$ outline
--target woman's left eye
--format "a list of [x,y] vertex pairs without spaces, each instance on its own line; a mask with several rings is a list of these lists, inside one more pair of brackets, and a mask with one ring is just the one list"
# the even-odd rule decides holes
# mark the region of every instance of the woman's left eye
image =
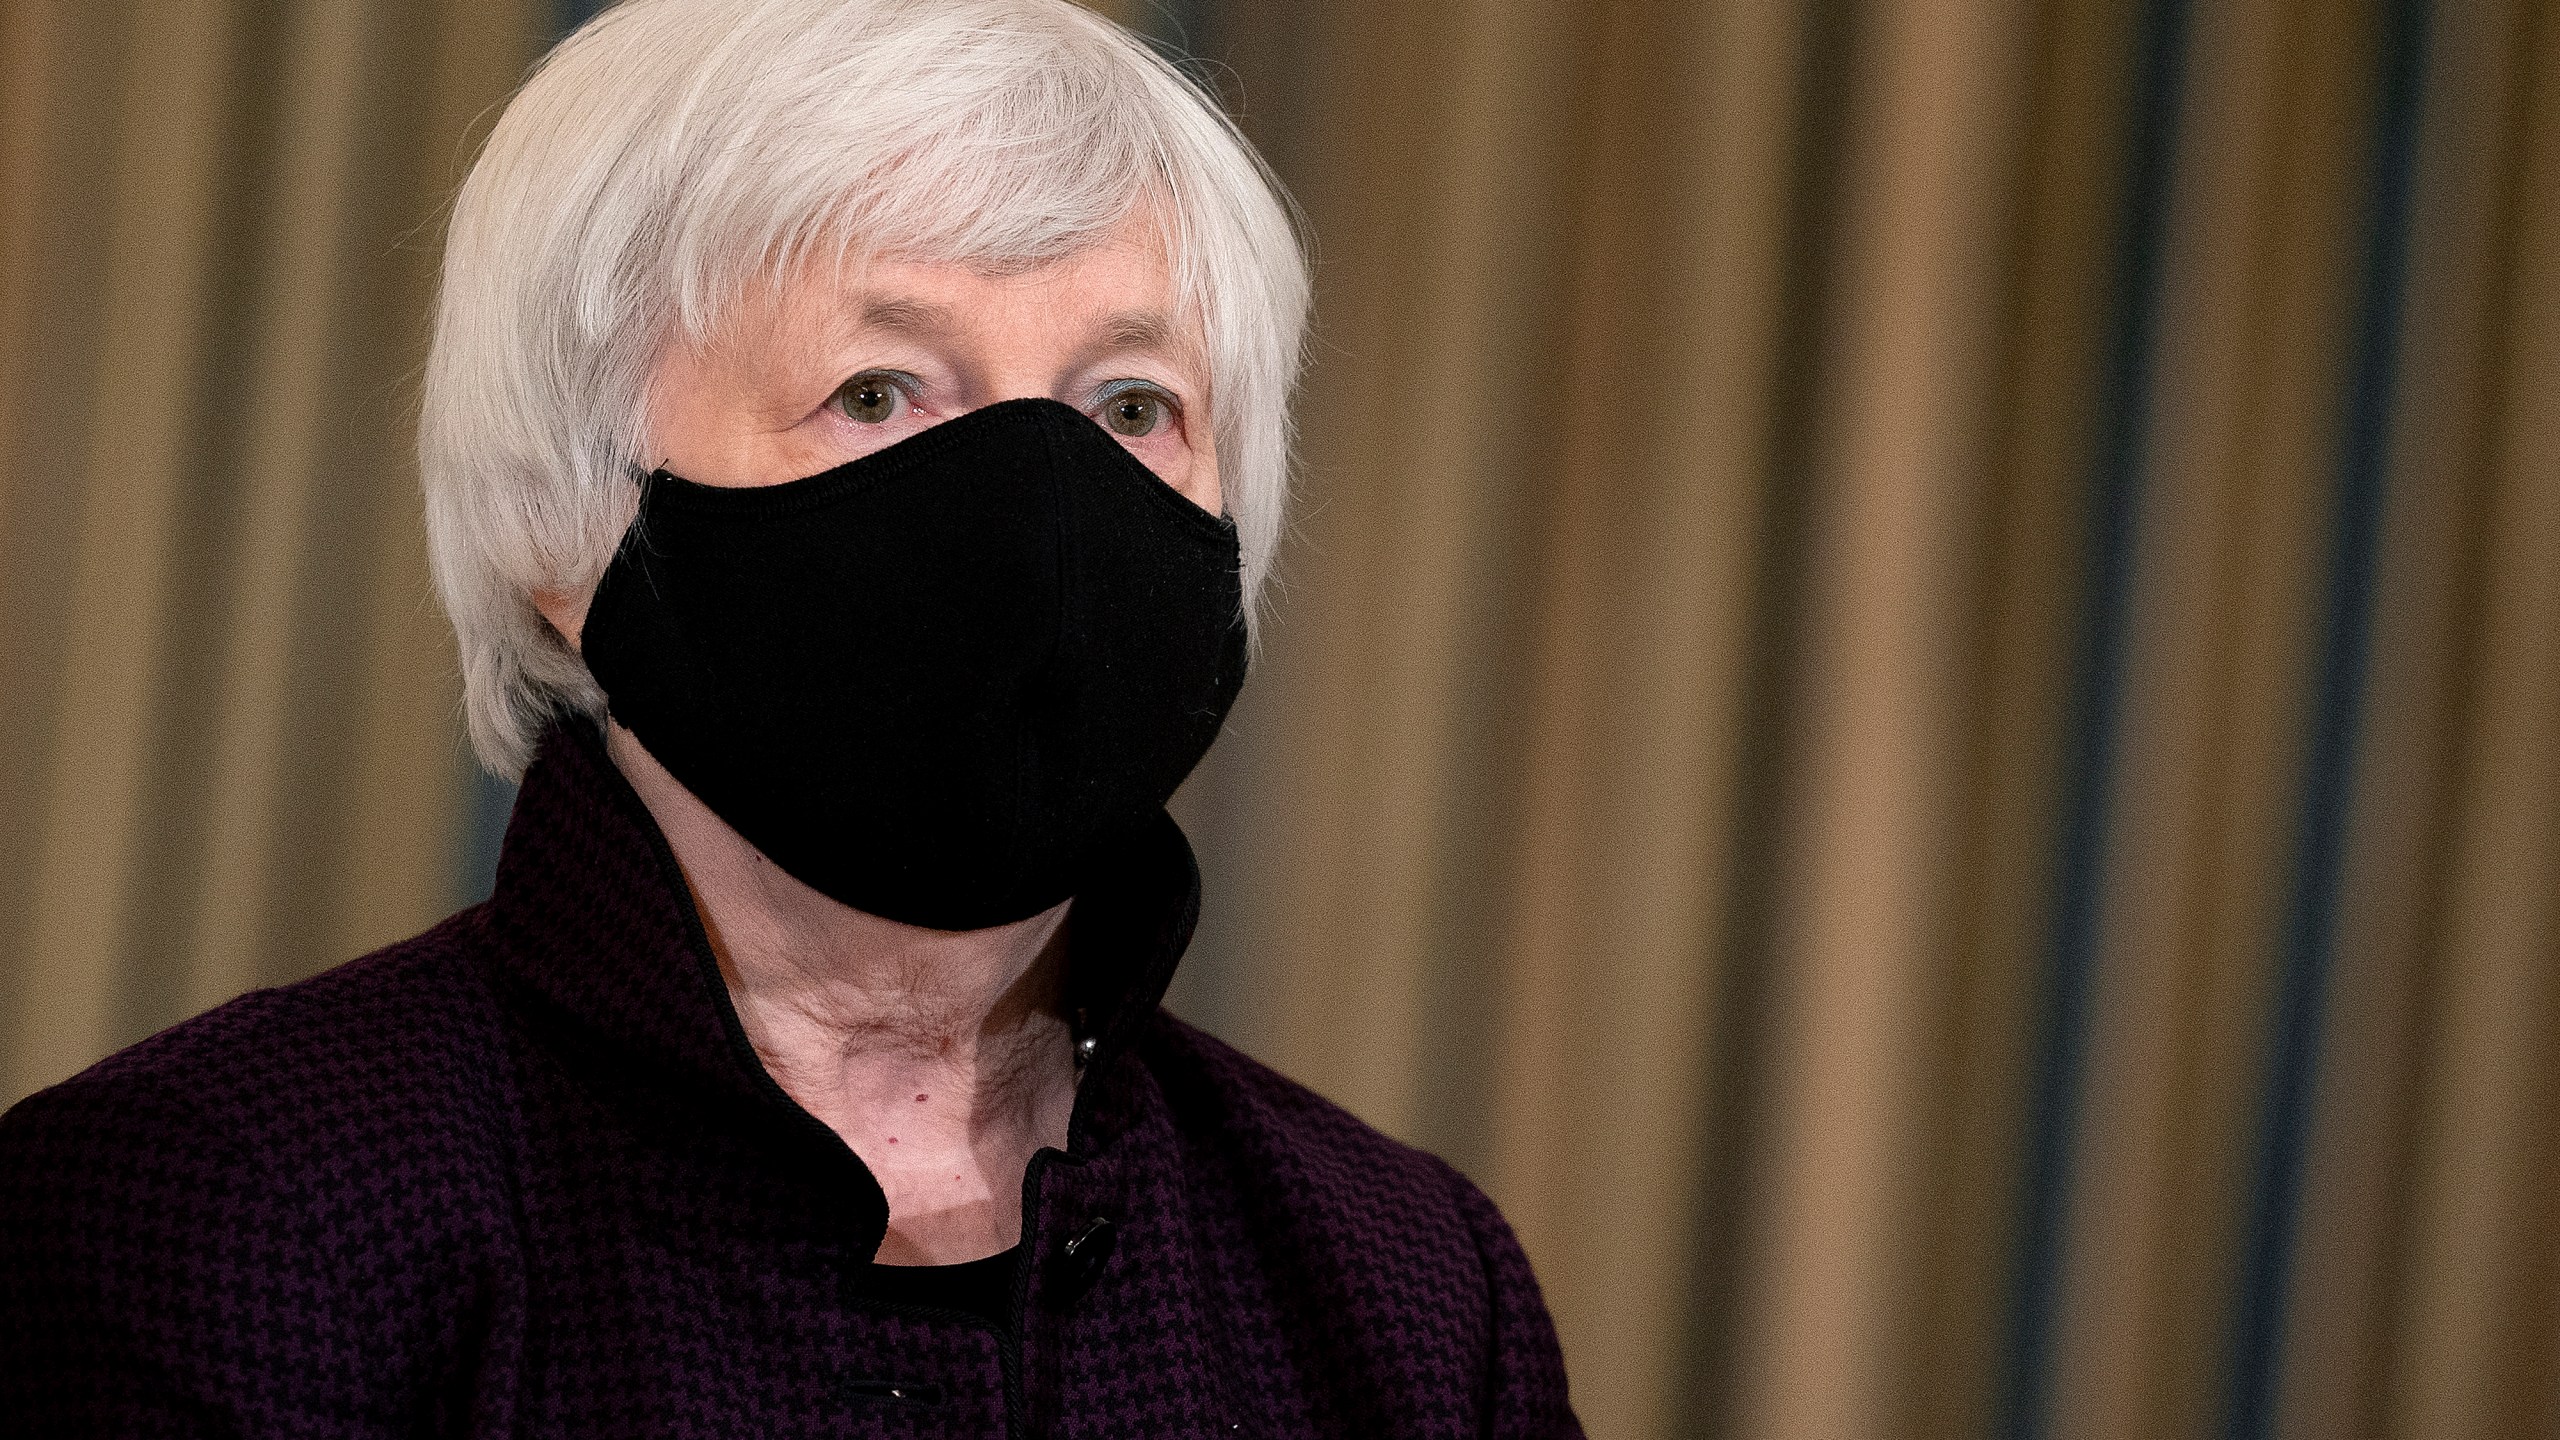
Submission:
[[857,422],[868,425],[882,424],[896,417],[905,396],[898,377],[882,372],[872,371],[854,376],[839,386],[830,401],[840,413]]
[[1113,393],[1104,401],[1100,418],[1107,427],[1119,435],[1130,438],[1142,438],[1158,433],[1173,412],[1174,406],[1168,397],[1153,389],[1132,387]]

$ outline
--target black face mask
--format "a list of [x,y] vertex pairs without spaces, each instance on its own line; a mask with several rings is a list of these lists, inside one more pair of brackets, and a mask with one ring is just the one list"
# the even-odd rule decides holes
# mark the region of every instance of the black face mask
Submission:
[[1235,527],[1181,497],[1083,414],[1050,399],[989,405],[820,475],[764,488],[707,488],[659,471],[645,482],[638,516],[600,582],[580,648],[617,718],[690,791],[789,874],[850,906],[909,923],[957,931],[1025,919],[1076,893],[1090,865],[1157,812],[1213,741],[1246,673]]

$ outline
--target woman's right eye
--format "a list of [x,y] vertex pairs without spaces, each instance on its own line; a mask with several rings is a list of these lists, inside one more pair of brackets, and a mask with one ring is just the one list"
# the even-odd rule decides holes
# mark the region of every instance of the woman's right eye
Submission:
[[833,403],[840,412],[858,423],[874,425],[886,423],[896,417],[906,397],[898,378],[881,372],[865,372],[846,381],[835,392]]

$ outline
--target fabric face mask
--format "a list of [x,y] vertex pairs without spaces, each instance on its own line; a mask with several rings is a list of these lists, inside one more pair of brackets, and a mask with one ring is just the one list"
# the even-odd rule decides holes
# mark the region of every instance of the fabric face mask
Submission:
[[1028,918],[1075,894],[1089,866],[1159,809],[1212,743],[1246,671],[1237,532],[1175,492],[1087,417],[1059,402],[1030,398],[976,410],[825,473],[767,488],[709,488],[658,471],[645,482],[638,515],[598,585],[580,647],[615,716],[689,790],[788,874],[855,908],[924,927],[971,930]]

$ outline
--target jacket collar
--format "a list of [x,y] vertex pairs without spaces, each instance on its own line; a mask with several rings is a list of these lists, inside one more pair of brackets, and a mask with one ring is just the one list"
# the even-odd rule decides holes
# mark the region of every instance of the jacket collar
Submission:
[[[482,916],[498,964],[554,1014],[639,1069],[707,1100],[750,1106],[802,1129],[823,1127],[779,1090],[746,1038],[681,871],[654,819],[607,755],[595,724],[574,718],[553,724],[524,778],[501,850],[495,891]],[[1200,887],[1194,856],[1175,821],[1163,812],[1097,866],[1096,877],[1077,895],[1068,923],[1067,999],[1093,1043],[1070,1148],[1082,1149],[1101,1114],[1125,1109],[1097,1095],[1136,1031],[1157,1008],[1197,921]]]

